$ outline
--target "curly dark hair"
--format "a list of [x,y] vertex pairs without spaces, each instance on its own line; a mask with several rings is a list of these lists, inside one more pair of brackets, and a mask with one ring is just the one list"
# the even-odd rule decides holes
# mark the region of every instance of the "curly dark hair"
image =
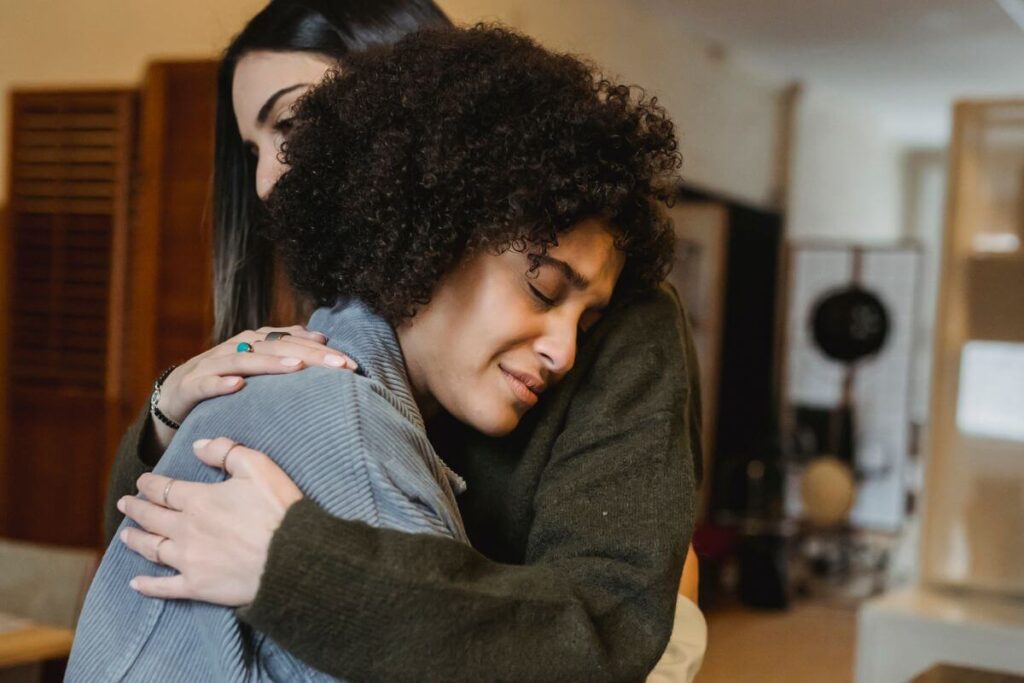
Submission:
[[440,278],[470,252],[477,249],[528,251],[535,270],[538,258],[584,218],[602,217],[610,223],[627,258],[616,293],[651,289],[664,277],[672,258],[673,230],[657,205],[671,199],[680,162],[673,125],[661,106],[638,90],[599,77],[579,58],[547,51],[529,39],[502,28],[480,25],[471,28],[430,30],[412,34],[392,46],[348,56],[336,73],[302,99],[283,155],[291,168],[278,182],[269,202],[275,239],[282,248],[293,284],[325,306],[342,296],[358,297],[396,326],[429,301]]

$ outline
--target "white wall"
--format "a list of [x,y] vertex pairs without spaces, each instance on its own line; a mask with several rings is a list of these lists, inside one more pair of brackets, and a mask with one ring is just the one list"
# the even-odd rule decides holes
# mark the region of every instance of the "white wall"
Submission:
[[825,239],[868,244],[893,243],[903,237],[903,148],[898,142],[888,139],[883,132],[881,123],[862,105],[811,87],[806,90],[797,105],[794,144],[788,201],[788,228],[790,240]]
[[[683,139],[684,174],[691,183],[759,205],[768,205],[773,190],[778,96],[775,86],[751,77],[712,52],[705,43],[686,34],[680,22],[672,18],[670,3],[650,0],[439,0],[439,4],[459,23],[493,18],[537,36],[548,47],[587,54],[609,71],[644,86],[659,97],[676,120]],[[265,0],[4,0],[0,26],[0,91],[18,87],[130,85],[138,81],[148,60],[164,57],[213,57]],[[6,200],[8,168],[0,166],[0,203]],[[7,159],[7,136],[0,136],[0,158]],[[8,106],[0,114],[0,130],[7,131]]]
[[494,18],[523,30],[549,47],[586,54],[610,73],[640,85],[656,95],[675,119],[682,137],[683,175],[689,183],[760,206],[770,205],[774,188],[780,84],[757,78],[728,60],[722,50],[687,32],[682,20],[673,15],[671,2],[642,0],[440,0],[442,4],[458,22]]

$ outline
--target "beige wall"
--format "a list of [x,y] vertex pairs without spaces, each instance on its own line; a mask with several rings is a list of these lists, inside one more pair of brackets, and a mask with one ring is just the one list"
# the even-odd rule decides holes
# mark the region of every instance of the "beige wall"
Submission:
[[0,160],[0,203],[5,202],[8,190],[7,161],[9,102],[7,95],[12,88],[116,86],[129,86],[139,81],[148,62],[159,57],[210,57],[217,54],[248,17],[265,3],[260,0],[0,0],[0,89],[6,98],[0,116]]
[[[458,23],[497,20],[532,34],[549,47],[586,54],[610,74],[642,85],[660,98],[678,124],[684,158],[683,175],[689,183],[760,206],[771,206],[775,193],[781,85],[751,75],[744,65],[731,63],[725,52],[688,33],[684,24],[673,16],[671,2],[658,0],[438,0]],[[3,20],[0,24],[0,91],[14,87],[128,85],[138,82],[147,61],[163,57],[213,57],[266,0],[3,0]],[[900,147],[883,136],[880,127],[861,103],[847,102],[809,87],[797,105],[788,197],[790,234],[796,238],[827,237],[868,242],[892,241],[901,235]],[[6,162],[0,168],[0,204],[6,199]],[[7,131],[8,106],[0,112],[0,130]],[[6,134],[0,137],[0,158],[7,159]]]
[[903,145],[887,138],[880,123],[864,105],[811,87],[802,96],[796,109],[788,206],[787,228],[790,239],[822,239],[865,244],[890,244],[904,237],[903,212]]
[[587,54],[609,73],[641,85],[658,97],[676,121],[681,133],[684,161],[683,174],[689,183],[765,207],[773,201],[780,86],[754,77],[721,55],[722,51],[687,33],[685,25],[671,13],[671,3],[646,0],[440,0],[442,4],[458,22],[492,18],[513,25],[538,38],[549,47]]
[[[778,88],[748,75],[709,49],[705,43],[687,35],[679,21],[673,20],[670,4],[646,0],[440,0],[439,4],[459,23],[493,18],[530,33],[552,48],[586,53],[609,72],[644,86],[664,103],[677,122],[682,135],[685,174],[688,182],[759,205],[768,205],[772,196],[775,168]],[[164,57],[207,57],[215,55],[248,18],[265,3],[258,0],[3,0],[0,42],[0,90],[7,92],[13,87],[127,85],[138,81],[148,60]],[[0,204],[7,195],[6,162],[0,170]],[[0,114],[0,130],[7,131],[8,106]],[[0,158],[7,160],[6,133],[0,141]]]

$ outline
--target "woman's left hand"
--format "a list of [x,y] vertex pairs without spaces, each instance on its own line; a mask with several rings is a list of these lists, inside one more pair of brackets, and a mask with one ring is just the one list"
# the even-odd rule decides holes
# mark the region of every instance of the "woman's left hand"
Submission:
[[249,604],[254,600],[266,561],[271,539],[290,505],[302,498],[301,492],[286,474],[265,454],[245,447],[225,438],[196,441],[193,448],[200,460],[213,467],[224,467],[231,477],[222,483],[206,484],[175,480],[160,475],[144,474],[138,480],[138,488],[147,500],[127,495],[118,502],[118,509],[142,528],[125,528],[119,537],[132,550],[151,560],[175,568],[180,573],[166,577],[138,576],[130,583],[134,589],[148,596],[167,599],[190,599],[234,607]]

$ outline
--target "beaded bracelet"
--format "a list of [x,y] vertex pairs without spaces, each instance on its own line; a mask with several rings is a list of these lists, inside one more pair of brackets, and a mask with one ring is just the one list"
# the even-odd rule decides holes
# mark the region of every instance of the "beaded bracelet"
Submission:
[[178,366],[172,365],[160,374],[154,385],[154,390],[150,399],[150,414],[170,428],[176,430],[182,425],[170,418],[159,409],[158,405],[162,385],[171,372]]

